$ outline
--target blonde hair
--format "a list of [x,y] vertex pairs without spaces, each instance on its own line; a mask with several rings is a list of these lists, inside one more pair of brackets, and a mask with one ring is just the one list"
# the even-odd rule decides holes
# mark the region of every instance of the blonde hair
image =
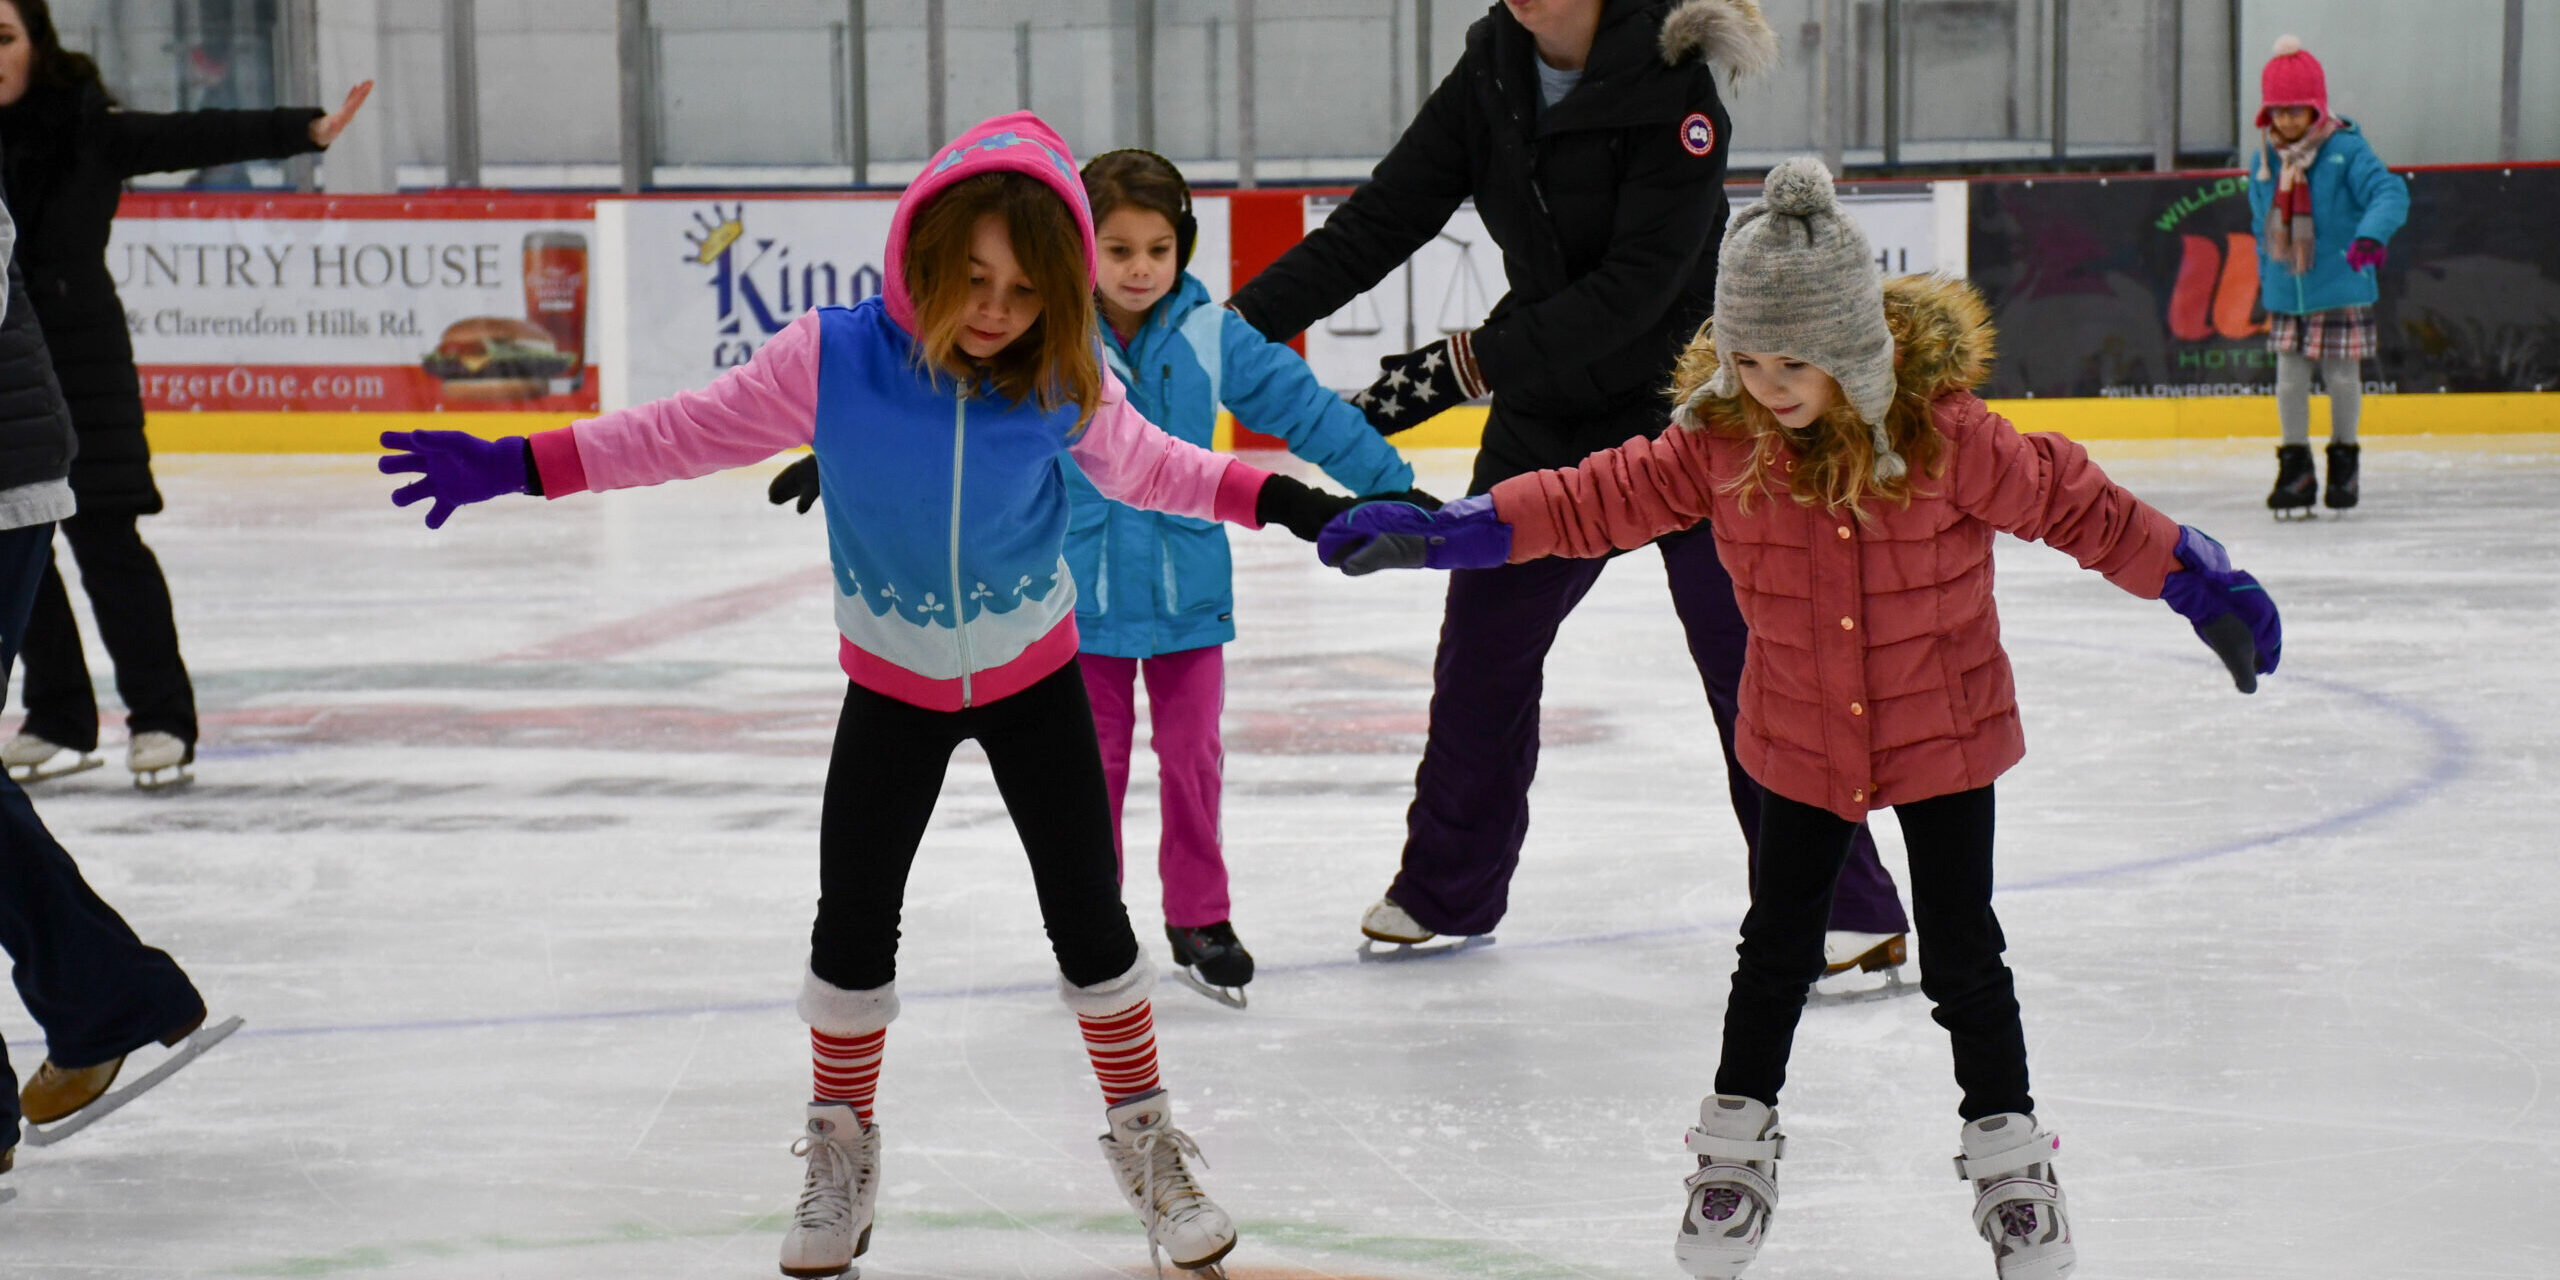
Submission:
[[[1000,396],[1012,401],[1035,400],[1045,412],[1076,405],[1080,429],[1101,403],[1102,381],[1085,236],[1059,193],[1028,174],[1001,170],[964,179],[939,194],[916,215],[906,248],[903,273],[916,320],[918,363],[966,384],[985,376]],[[980,218],[992,214],[1004,220],[1014,255],[1042,304],[1039,318],[1019,337],[984,362],[973,361],[958,345],[970,291],[970,245]]]
[[[1893,447],[1909,465],[1904,474],[1886,480],[1877,476],[1874,431],[1833,382],[1834,404],[1801,429],[1787,428],[1745,389],[1729,399],[1698,395],[1719,366],[1710,319],[1695,335],[1676,363],[1671,396],[1701,428],[1753,443],[1753,448],[1741,470],[1720,485],[1747,512],[1755,494],[1784,488],[1798,505],[1851,514],[1863,522],[1868,517],[1861,502],[1873,496],[1906,508],[1913,497],[1913,477],[1924,473],[1936,479],[1943,471],[1943,444],[1928,400],[1907,386],[1898,384],[1884,426]],[[1789,448],[1797,455],[1793,466],[1777,473],[1780,455]]]

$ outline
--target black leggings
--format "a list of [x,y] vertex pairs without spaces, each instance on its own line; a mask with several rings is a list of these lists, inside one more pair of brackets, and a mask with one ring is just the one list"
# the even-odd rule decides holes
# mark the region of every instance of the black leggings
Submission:
[[850,684],[836,734],[823,808],[821,832],[821,896],[812,936],[811,971],[830,985],[849,990],[873,990],[892,982],[906,879],[944,781],[950,754],[963,740],[976,739],[989,759],[994,779],[1027,852],[1043,920],[1062,974],[1075,986],[1091,986],[1125,975],[1139,960],[1138,944],[1123,906],[1106,789],[1090,705],[1079,670],[1071,663],[1019,693],[982,706],[947,713],[924,709]]
[[[140,537],[135,514],[111,512],[75,515],[59,526],[77,561],[133,732],[164,731],[192,744],[199,738],[193,687],[180,654],[171,598],[159,561]],[[24,646],[26,731],[63,746],[91,752],[99,742],[99,711],[76,620],[60,573],[48,557],[38,584]]]
[[[1923,991],[1934,1004],[1933,1018],[1950,1033],[1956,1080],[1963,1093],[1959,1114],[1968,1121],[2004,1113],[2031,1113],[2026,1053],[2011,971],[2000,958],[2006,942],[1992,908],[1995,811],[1993,789],[1989,786],[1893,807],[1908,847],[1914,922],[1919,936]],[[1775,1106],[1807,989],[1824,969],[1823,940],[1833,889],[1857,826],[1829,812],[1770,792],[1763,800],[1754,902],[1745,918],[1726,1016],[1716,1090]]]

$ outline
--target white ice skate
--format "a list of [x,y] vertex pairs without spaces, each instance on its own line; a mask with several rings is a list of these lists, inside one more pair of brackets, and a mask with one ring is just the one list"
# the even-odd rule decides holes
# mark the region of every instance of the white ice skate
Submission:
[[2007,1113],[1969,1122],[1962,1130],[1963,1154],[1955,1158],[1956,1171],[1976,1189],[1974,1219],[1978,1231],[1993,1247],[1999,1280],[2057,1280],[2070,1274],[2077,1262],[2064,1198],[2052,1165],[2059,1148],[2059,1135],[2039,1129],[2032,1115]]
[[10,778],[23,784],[67,776],[102,767],[104,757],[60,745],[21,730],[0,747],[0,765],[4,765]]
[[1824,940],[1825,972],[1808,993],[1808,1004],[1841,1004],[1883,999],[1915,990],[1902,976],[1908,957],[1908,934],[1901,932],[1887,934],[1834,930],[1826,932]]
[[1465,936],[1434,942],[1441,936],[1418,922],[1390,898],[1382,897],[1363,917],[1361,930],[1365,938],[1357,957],[1364,961],[1397,961],[1452,954],[1491,944],[1496,940],[1491,934]]
[[873,1222],[878,1183],[880,1132],[877,1126],[864,1127],[850,1106],[840,1103],[809,1105],[806,1133],[791,1146],[792,1153],[806,1158],[803,1189],[781,1251],[780,1271],[792,1277],[831,1277],[847,1274],[855,1258],[866,1252]]
[[1786,1145],[1774,1109],[1753,1099],[1715,1094],[1701,1101],[1700,1126],[1687,1131],[1687,1148],[1698,1157],[1699,1168],[1686,1179],[1689,1195],[1674,1253],[1679,1265],[1698,1280],[1732,1280],[1751,1264],[1765,1238],[1777,1203],[1776,1164]]
[[127,762],[137,789],[156,790],[185,784],[194,780],[190,768],[195,756],[194,744],[159,730],[134,734],[129,745]]
[[1184,1158],[1201,1158],[1195,1142],[1171,1122],[1169,1097],[1160,1089],[1116,1105],[1106,1112],[1110,1131],[1097,1139],[1125,1199],[1147,1229],[1151,1260],[1161,1251],[1178,1267],[1208,1277],[1225,1276],[1218,1264],[1236,1245],[1236,1231],[1231,1218],[1200,1189]]

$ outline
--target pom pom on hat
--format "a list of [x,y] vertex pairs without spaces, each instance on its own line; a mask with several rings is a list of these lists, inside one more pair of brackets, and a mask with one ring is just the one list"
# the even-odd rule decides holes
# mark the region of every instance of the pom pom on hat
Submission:
[[1832,176],[1821,162],[1810,157],[1798,157],[1784,161],[1770,170],[1764,181],[1763,199],[1773,214],[1797,217],[1808,217],[1837,208],[1837,201]]
[[2274,44],[2271,56],[2284,57],[2302,53],[2304,49],[2303,43],[2298,36],[2288,33],[2279,37]]

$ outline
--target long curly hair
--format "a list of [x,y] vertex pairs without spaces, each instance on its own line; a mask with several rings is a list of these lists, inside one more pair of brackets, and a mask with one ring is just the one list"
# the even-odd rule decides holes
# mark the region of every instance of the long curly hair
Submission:
[[1914,476],[1941,477],[1945,442],[1936,427],[1929,399],[1906,380],[1898,382],[1885,425],[1889,439],[1908,466],[1904,474],[1887,480],[1876,476],[1876,451],[1870,426],[1833,383],[1834,405],[1801,428],[1788,428],[1745,390],[1728,399],[1698,394],[1718,369],[1711,318],[1695,335],[1675,366],[1671,395],[1686,424],[1752,442],[1755,446],[1742,469],[1721,485],[1746,512],[1757,494],[1784,490],[1798,505],[1848,513],[1862,522],[1868,517],[1862,502],[1874,497],[1906,508],[1914,494]]

